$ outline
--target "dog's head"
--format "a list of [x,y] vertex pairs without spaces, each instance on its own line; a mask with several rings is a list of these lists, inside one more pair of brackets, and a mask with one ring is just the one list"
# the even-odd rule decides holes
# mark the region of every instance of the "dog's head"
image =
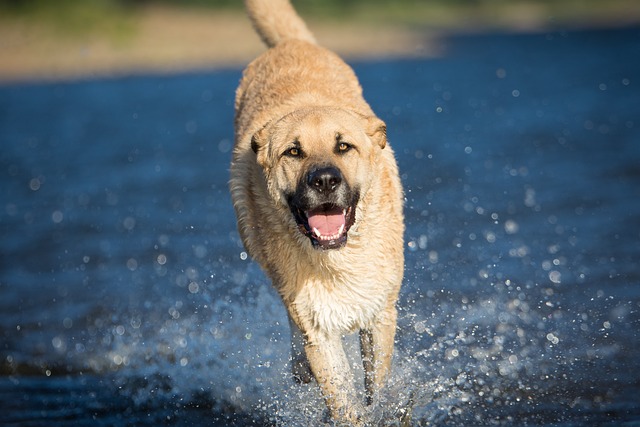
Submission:
[[257,155],[257,160],[264,170],[268,189],[274,203],[287,207],[300,232],[309,238],[314,247],[322,249],[338,249],[346,244],[349,230],[356,221],[356,207],[369,187],[380,150],[386,146],[386,130],[384,122],[375,117],[369,117],[347,110],[328,107],[316,107],[297,110],[268,124],[252,137],[252,147]]

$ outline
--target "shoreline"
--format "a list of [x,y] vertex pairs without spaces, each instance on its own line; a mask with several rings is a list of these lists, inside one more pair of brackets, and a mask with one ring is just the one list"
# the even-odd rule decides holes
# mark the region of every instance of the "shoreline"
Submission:
[[[222,68],[242,68],[266,49],[242,12],[181,9],[154,6],[147,8],[130,22],[124,36],[94,33],[77,36],[62,34],[54,29],[24,21],[0,21],[0,84],[7,84],[40,81],[55,81],[154,73],[158,74]],[[343,23],[311,22],[309,26],[322,45],[351,60],[390,57],[431,56],[435,50],[428,33],[398,26],[377,27],[360,23],[351,24]]]
[[[28,19],[0,17],[0,85],[36,82],[69,81],[80,79],[102,78],[146,74],[162,74],[226,68],[242,68],[265,49],[242,11],[179,8],[164,6],[147,6],[118,23],[118,31],[100,30],[74,34]],[[308,24],[320,44],[334,51],[347,60],[369,60],[389,58],[435,57],[442,53],[442,39],[448,35],[481,33],[490,31],[517,32],[557,31],[567,29],[619,27],[638,24],[640,18],[634,12],[624,18],[614,19],[609,17],[599,22],[576,22],[553,27],[539,14],[520,15],[506,24],[491,26],[481,23],[464,26],[464,19],[458,24],[445,24],[433,29],[425,29],[426,25],[404,25],[392,22],[382,23],[340,20],[334,22],[310,19]]]

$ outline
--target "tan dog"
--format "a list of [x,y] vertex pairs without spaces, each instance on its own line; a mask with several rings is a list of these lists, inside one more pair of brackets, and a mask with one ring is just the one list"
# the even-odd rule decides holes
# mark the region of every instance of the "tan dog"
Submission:
[[236,128],[230,186],[240,234],[247,251],[264,269],[282,298],[290,318],[293,346],[292,368],[296,379],[307,382],[314,377],[319,384],[332,417],[338,421],[361,424],[367,417],[354,389],[352,374],[342,346],[342,335],[359,330],[367,404],[384,384],[390,370],[397,316],[395,305],[403,276],[403,195],[393,152],[387,143],[385,124],[377,118],[362,96],[362,90],[352,69],[333,53],[317,45],[312,35],[287,0],[246,0],[247,10],[258,33],[270,48],[247,67],[237,91],[235,124]]

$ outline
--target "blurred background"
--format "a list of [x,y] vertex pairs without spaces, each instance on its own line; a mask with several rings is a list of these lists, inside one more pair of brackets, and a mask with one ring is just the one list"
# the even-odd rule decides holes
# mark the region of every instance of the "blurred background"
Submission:
[[[242,2],[238,0],[0,0],[0,79],[5,81],[70,78],[84,76],[118,75],[142,72],[199,69],[243,65],[263,49],[242,13]],[[420,57],[437,55],[439,51],[438,39],[446,34],[495,31],[538,31],[560,29],[618,27],[640,22],[640,2],[632,0],[430,0],[300,0],[293,3],[309,23],[323,44],[352,59],[413,56]]]

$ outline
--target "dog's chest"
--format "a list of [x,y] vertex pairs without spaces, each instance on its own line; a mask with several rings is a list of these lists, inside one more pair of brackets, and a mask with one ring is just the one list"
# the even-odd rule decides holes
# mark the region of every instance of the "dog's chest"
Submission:
[[384,306],[386,298],[385,293],[378,289],[374,281],[361,278],[352,278],[352,280],[342,280],[334,278],[329,284],[326,280],[312,279],[308,280],[302,288],[296,299],[296,306],[299,314],[305,317],[315,328],[327,332],[349,333],[355,330],[368,327]]

